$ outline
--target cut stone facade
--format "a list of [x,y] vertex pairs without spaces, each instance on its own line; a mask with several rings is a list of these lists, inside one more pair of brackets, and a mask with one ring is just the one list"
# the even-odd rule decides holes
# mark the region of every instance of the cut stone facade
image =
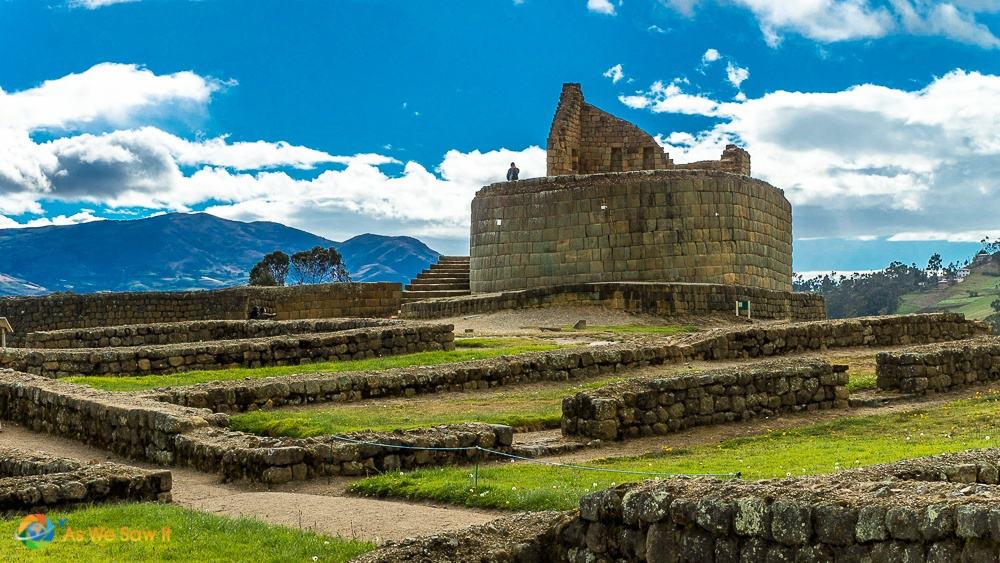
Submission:
[[782,191],[762,181],[725,172],[705,170],[661,170],[584,176],[561,176],[495,184],[481,189],[473,199],[470,248],[470,286],[473,294],[533,288],[571,283],[656,281],[737,285],[790,292],[792,271],[792,209]]
[[566,83],[563,88],[547,141],[547,176],[553,176],[648,170],[662,170],[674,168],[720,170],[750,176],[750,154],[732,144],[727,146],[720,160],[680,164],[675,164],[652,136],[630,122],[616,117],[586,102],[579,83]]

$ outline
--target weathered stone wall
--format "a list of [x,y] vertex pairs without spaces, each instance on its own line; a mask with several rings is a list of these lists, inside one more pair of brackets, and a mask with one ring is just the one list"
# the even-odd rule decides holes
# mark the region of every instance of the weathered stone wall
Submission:
[[277,336],[334,332],[368,327],[402,327],[406,322],[397,320],[356,318],[352,319],[325,319],[290,321],[258,320],[219,320],[129,325],[119,326],[32,332],[27,335],[26,347],[36,349],[58,349],[144,346],[268,337]]
[[564,398],[562,404],[562,431],[564,435],[610,440],[669,433],[695,426],[717,424],[796,411],[848,407],[847,366],[834,366],[824,362],[785,361],[722,369],[658,379],[630,379]]
[[675,478],[623,485],[585,496],[576,511],[511,516],[479,527],[408,540],[383,547],[359,559],[365,563],[386,563],[398,561],[471,561],[513,563],[582,563],[586,562],[707,563],[855,562],[862,563],[926,562],[935,563],[997,561],[1000,548],[1000,491],[997,486],[1000,450],[992,449],[930,457],[806,478],[754,481]]
[[[391,445],[466,449],[441,451],[421,451],[352,443],[330,437],[300,439],[263,437],[227,430],[228,417],[202,409],[193,409],[156,401],[136,394],[113,393],[7,370],[0,372],[0,420],[17,422],[33,430],[67,437],[135,459],[150,461],[162,465],[183,465],[218,474],[229,480],[245,479],[275,483],[304,479],[321,475],[357,475],[382,471],[461,463],[495,457],[475,447],[510,452],[514,430],[502,425],[466,424],[388,433],[353,433],[342,436],[348,440],[374,442]],[[169,488],[169,474],[154,473]],[[21,472],[40,467],[37,463],[25,467]],[[2,499],[4,480],[0,478],[0,504]]]
[[327,361],[341,361],[435,350],[450,350],[454,348],[453,324],[402,323],[394,326],[363,328],[326,333],[290,335],[248,339],[182,343],[166,345],[77,349],[46,349],[12,348],[0,353],[0,367],[53,378],[77,375],[117,376],[166,374],[188,371],[304,364]]
[[[509,426],[480,424],[463,424],[393,432],[362,432],[343,435],[349,440],[375,443],[398,447],[387,447],[354,443],[328,436],[302,439],[262,437],[219,429],[204,429],[179,436],[176,443],[178,461],[205,471],[219,474],[228,480],[250,480],[275,484],[324,476],[343,475],[352,476],[413,469],[421,467],[453,465],[484,460],[496,460],[494,456],[475,447],[498,451],[511,451],[513,431]],[[407,449],[406,447],[447,448],[435,451]]]
[[616,117],[585,102],[579,83],[564,84],[547,142],[547,175],[584,174],[619,171],[663,169],[670,168],[671,162],[661,146],[648,134],[629,122]]
[[315,402],[346,402],[378,397],[410,396],[420,394],[469,390],[540,381],[561,381],[613,373],[645,366],[696,360],[721,360],[768,357],[831,348],[912,344],[969,338],[986,329],[982,323],[965,320],[961,314],[940,313],[933,314],[797,323],[765,328],[723,329],[694,334],[667,343],[654,339],[596,347],[573,348],[437,366],[393,369],[374,373],[307,374],[283,377],[278,380],[247,380],[216,382],[166,389],[149,395],[163,401],[222,412],[240,412],[257,409],[269,404],[274,407]]
[[361,283],[295,286],[285,288],[243,287],[206,291],[176,292],[136,292],[81,294],[60,293],[41,297],[14,297],[0,298],[0,317],[7,317],[16,333],[7,337],[10,346],[24,346],[27,333],[64,329],[203,320],[246,320],[253,305],[264,306],[277,314],[276,320],[348,317],[389,317],[399,310],[402,288],[399,283]]
[[0,514],[19,514],[42,512],[85,504],[128,501],[133,502],[151,501],[170,502],[172,480],[170,471],[149,471],[130,466],[111,463],[84,464],[70,459],[60,458],[37,452],[29,452],[13,448],[0,448]]
[[629,312],[651,314],[665,317],[691,315],[735,315],[736,300],[751,301],[751,318],[761,319],[820,320],[825,318],[825,302],[821,295],[809,293],[795,293],[728,285],[641,282],[617,283],[586,283],[561,285],[523,290],[421,301],[403,304],[401,310],[402,318],[425,319],[450,317],[499,311],[572,305],[597,305]]
[[791,207],[781,191],[762,181],[724,172],[697,170],[664,170],[540,178],[491,185],[479,190],[472,203],[470,282],[473,294],[573,283],[639,281],[711,283],[790,291],[792,270]]
[[947,391],[971,385],[982,385],[1000,380],[1000,338],[990,337],[965,342],[919,347],[897,352],[881,352],[876,357],[877,388],[884,390],[892,390],[918,394]]

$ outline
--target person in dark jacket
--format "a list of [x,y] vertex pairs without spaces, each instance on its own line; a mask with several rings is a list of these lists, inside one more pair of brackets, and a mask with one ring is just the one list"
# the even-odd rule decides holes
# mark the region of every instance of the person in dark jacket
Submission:
[[511,162],[510,167],[508,170],[506,175],[507,181],[518,181],[519,171],[514,162]]

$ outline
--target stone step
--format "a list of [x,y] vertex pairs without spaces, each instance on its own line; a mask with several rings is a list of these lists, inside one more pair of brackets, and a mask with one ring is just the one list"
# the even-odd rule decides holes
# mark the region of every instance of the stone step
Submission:
[[405,291],[427,291],[450,290],[458,290],[469,291],[470,287],[469,282],[463,283],[412,283],[405,286]]
[[467,265],[439,264],[441,263],[430,266],[426,271],[469,271],[470,267]]
[[469,295],[471,293],[467,290],[437,290],[433,291],[403,291],[402,296],[403,300],[426,299],[442,297],[449,297]]
[[456,256],[440,256],[437,263],[461,263],[468,264],[471,259],[467,256],[462,257]]
[[445,283],[454,282],[468,282],[471,277],[467,274],[437,273],[423,272],[411,281],[412,282],[416,281],[439,282]]

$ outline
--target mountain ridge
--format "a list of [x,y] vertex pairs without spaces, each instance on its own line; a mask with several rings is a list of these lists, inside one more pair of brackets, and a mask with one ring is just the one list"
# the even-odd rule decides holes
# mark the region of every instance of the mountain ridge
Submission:
[[49,226],[18,229],[0,229],[0,295],[35,295],[59,291],[90,292],[210,289],[246,283],[249,269],[265,254],[279,249],[289,254],[316,246],[335,247],[340,251],[353,280],[406,282],[437,259],[438,253],[414,237],[379,235],[368,233],[340,242],[271,221],[240,222],[201,213],[172,213],[142,219],[101,221],[65,226]]

